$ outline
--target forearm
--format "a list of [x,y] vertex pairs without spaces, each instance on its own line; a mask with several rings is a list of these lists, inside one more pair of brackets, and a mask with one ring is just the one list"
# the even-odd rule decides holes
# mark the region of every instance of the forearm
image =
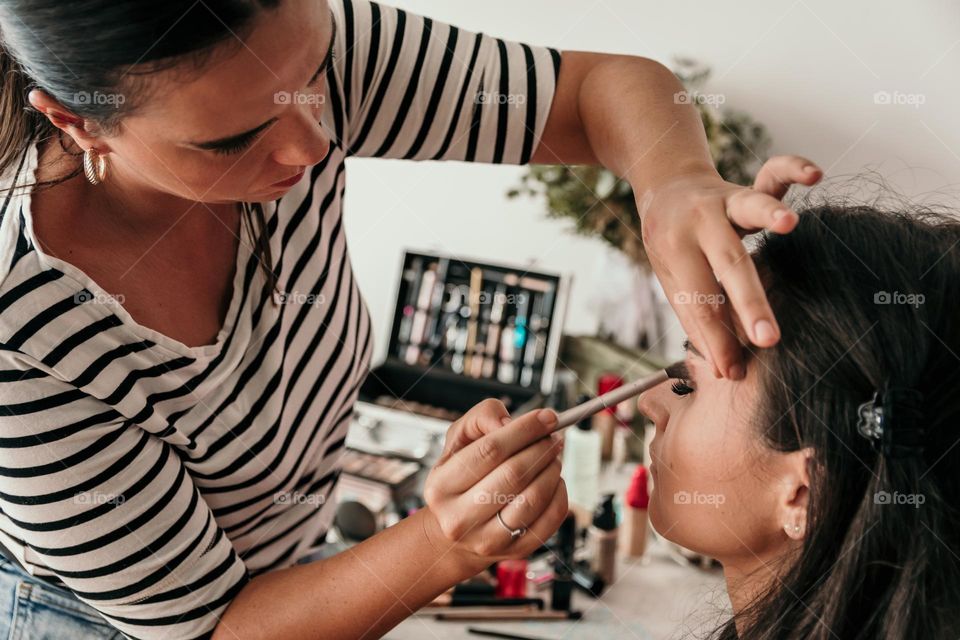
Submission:
[[424,509],[364,542],[328,559],[264,574],[252,580],[233,601],[226,611],[214,635],[215,639],[303,638],[378,638],[412,613],[454,584],[475,574],[484,567],[476,559],[466,559],[447,542],[428,509]]
[[699,111],[687,100],[678,100],[676,96],[685,89],[672,72],[655,61],[632,56],[605,56],[584,77],[578,97],[579,110],[586,137],[599,162],[616,174],[628,180],[639,197],[648,189],[677,176],[693,173],[715,173]]

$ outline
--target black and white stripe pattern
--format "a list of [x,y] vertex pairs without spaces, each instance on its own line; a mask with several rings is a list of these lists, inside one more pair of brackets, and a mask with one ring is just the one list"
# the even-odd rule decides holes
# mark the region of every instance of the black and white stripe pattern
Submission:
[[[281,305],[261,296],[263,275],[246,249],[240,248],[228,316],[215,344],[191,348],[136,323],[119,304],[76,267],[38,251],[32,231],[29,192],[14,196],[0,226],[0,540],[32,572],[68,587],[131,638],[185,638],[209,635],[227,604],[253,575],[292,564],[321,545],[333,515],[332,493],[356,392],[367,370],[372,348],[371,324],[351,269],[341,214],[347,156],[516,163],[528,162],[546,122],[559,68],[559,52],[472,33],[365,0],[331,0],[336,23],[336,64],[329,74],[324,122],[336,139],[328,157],[282,199],[264,206],[278,286],[290,295]],[[38,155],[32,147],[18,183],[32,183]]]

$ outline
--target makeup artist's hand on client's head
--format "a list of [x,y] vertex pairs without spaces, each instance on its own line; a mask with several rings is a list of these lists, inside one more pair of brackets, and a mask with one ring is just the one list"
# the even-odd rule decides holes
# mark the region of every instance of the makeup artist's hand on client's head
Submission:
[[[434,518],[439,545],[451,546],[479,570],[499,559],[510,557],[524,557],[541,545],[557,530],[568,512],[566,487],[560,476],[559,455],[563,441],[557,436],[546,437],[557,422],[557,413],[547,409],[535,410],[512,420],[501,401],[487,400],[477,405],[449,428],[443,453],[426,480],[424,498]],[[496,518],[499,511],[506,526],[516,529],[529,529],[516,540],[512,540],[510,533]]]
[[765,229],[777,233],[789,233],[798,223],[797,214],[780,202],[791,184],[812,185],[821,179],[823,173],[815,164],[800,156],[778,156],[767,161],[760,170],[751,189],[726,182],[713,171],[681,176],[649,191],[637,201],[642,223],[644,244],[651,263],[684,328],[715,367],[715,374],[736,379],[742,378],[741,346],[732,325],[728,298],[752,344],[762,347],[773,346],[779,339],[779,330],[754,265],[741,241],[743,235]]

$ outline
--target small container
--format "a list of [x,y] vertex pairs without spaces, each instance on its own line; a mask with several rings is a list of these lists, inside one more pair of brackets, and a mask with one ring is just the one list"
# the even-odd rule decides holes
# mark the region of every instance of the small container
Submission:
[[642,465],[638,465],[632,477],[626,492],[624,503],[624,534],[622,538],[621,552],[625,558],[639,558],[644,555],[647,542],[649,522],[648,511],[649,500],[648,481],[648,469]]
[[588,545],[591,567],[600,577],[606,585],[612,585],[615,581],[618,531],[615,509],[613,504],[614,494],[605,494],[601,503],[596,510],[593,521],[588,533]]
[[495,595],[500,598],[525,598],[527,593],[527,575],[528,563],[526,559],[509,559],[498,562],[497,567],[497,584]]
[[[606,408],[594,415],[592,419],[592,428],[601,436],[601,460],[606,461],[612,460],[613,455],[615,431],[619,423],[616,406]],[[615,374],[607,373],[600,376],[598,380],[597,397],[622,386],[624,382],[623,378]]]
[[585,511],[587,519],[593,511],[599,496],[599,481],[601,461],[601,442],[599,434],[592,430],[590,418],[585,418],[573,429],[569,429],[565,432],[561,474],[568,489],[568,499],[575,512]]

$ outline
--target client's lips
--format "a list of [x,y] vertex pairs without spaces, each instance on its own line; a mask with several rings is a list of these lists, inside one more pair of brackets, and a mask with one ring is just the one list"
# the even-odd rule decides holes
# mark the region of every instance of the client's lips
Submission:
[[280,188],[293,186],[295,184],[302,178],[305,172],[305,169],[301,169],[297,174],[289,178],[279,182],[274,183],[270,186],[278,187]]

